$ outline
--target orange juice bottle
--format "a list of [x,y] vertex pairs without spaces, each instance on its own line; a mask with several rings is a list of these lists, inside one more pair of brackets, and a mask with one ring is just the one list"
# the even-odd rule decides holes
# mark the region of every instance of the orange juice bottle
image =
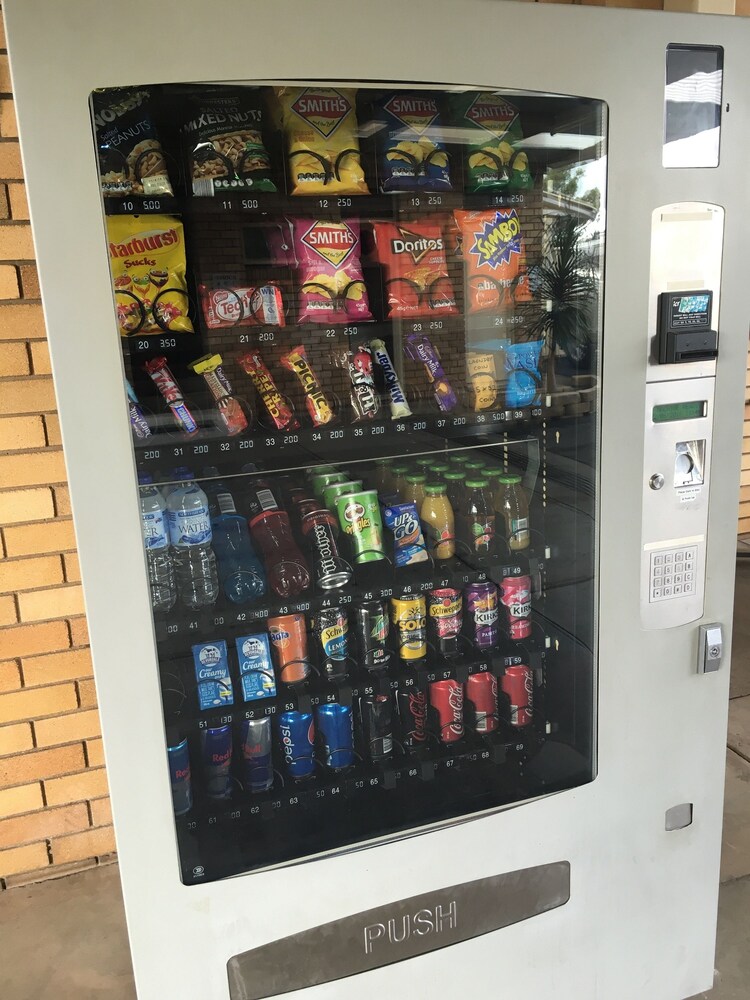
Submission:
[[422,473],[407,475],[405,488],[403,496],[403,500],[414,502],[418,513],[421,509],[425,498],[425,492],[426,476]]
[[420,509],[420,516],[425,532],[429,552],[436,560],[447,560],[455,555],[455,525],[454,514],[446,492],[446,487],[444,483],[428,483],[425,488],[425,497]]

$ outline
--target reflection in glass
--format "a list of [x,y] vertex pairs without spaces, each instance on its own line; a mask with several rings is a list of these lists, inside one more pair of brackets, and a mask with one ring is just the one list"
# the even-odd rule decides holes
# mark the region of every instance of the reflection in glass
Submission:
[[663,151],[663,167],[718,167],[722,103],[723,48],[716,46],[695,46],[672,44],[667,49],[665,98],[665,131]]

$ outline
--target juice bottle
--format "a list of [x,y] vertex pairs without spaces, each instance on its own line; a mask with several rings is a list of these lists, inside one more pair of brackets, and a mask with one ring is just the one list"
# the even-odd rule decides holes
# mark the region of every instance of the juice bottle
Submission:
[[471,461],[471,454],[465,451],[460,452],[449,455],[448,460],[451,465],[457,468],[464,468],[467,462]]
[[445,483],[431,483],[425,486],[425,497],[420,509],[420,518],[424,526],[428,550],[433,557],[438,560],[445,560],[451,558],[455,555],[455,523],[453,511],[447,496]]
[[411,474],[406,476],[406,485],[403,497],[404,499],[415,503],[417,511],[421,511],[425,496],[426,475],[421,474]]
[[494,508],[498,518],[498,531],[501,524],[500,517],[504,522],[503,534],[511,551],[520,551],[527,548],[530,543],[528,498],[521,484],[522,476],[513,474],[504,474],[497,477],[497,488],[494,494]]
[[476,458],[472,458],[465,463],[463,467],[466,471],[468,476],[477,476],[484,472],[485,468],[485,464],[484,460]]
[[495,523],[495,512],[488,480],[483,478],[467,478],[466,489],[467,494],[464,506],[464,531],[465,539],[472,554],[478,557],[485,557],[492,554],[494,547]]
[[456,469],[446,472],[441,476],[446,486],[446,494],[454,514],[454,518],[457,519],[461,517],[463,510],[465,495],[464,481],[465,477],[463,472],[457,471],[458,467]]
[[420,456],[414,460],[413,464],[418,471],[427,475],[432,466],[432,465],[435,460],[436,456]]
[[392,491],[398,495],[403,499],[405,495],[406,487],[406,477],[409,473],[409,467],[406,463],[402,462],[391,465],[391,475]]
[[428,469],[423,470],[430,476],[431,479],[438,480],[443,480],[446,472],[450,471],[451,467],[447,462],[437,462]]
[[385,460],[380,460],[375,463],[372,477],[373,487],[382,495],[387,495],[393,491],[392,466]]

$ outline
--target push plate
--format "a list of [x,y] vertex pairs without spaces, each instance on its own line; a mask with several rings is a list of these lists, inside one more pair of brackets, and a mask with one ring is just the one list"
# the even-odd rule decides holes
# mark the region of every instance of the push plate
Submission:
[[570,864],[564,861],[516,871],[432,891],[354,914],[301,932],[232,957],[227,965],[231,1000],[258,1000],[348,977],[480,936],[566,904],[570,895]]

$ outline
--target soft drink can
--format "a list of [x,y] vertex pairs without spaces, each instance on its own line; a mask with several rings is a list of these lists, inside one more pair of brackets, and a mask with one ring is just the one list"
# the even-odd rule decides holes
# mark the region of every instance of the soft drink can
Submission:
[[463,685],[452,679],[434,682],[430,684],[430,702],[437,715],[438,725],[438,734],[441,742],[447,744],[456,742],[463,738],[464,734],[463,708],[464,700],[464,694]]
[[323,591],[343,587],[351,581],[354,572],[340,556],[336,536],[336,520],[329,510],[321,509],[317,503],[318,510],[310,510],[303,506],[306,511],[301,521],[302,532],[312,549],[314,557],[313,567],[316,583]]
[[354,561],[359,564],[382,561],[385,557],[382,522],[377,491],[372,490],[362,490],[343,494],[336,499],[336,509],[341,529],[350,539],[354,553]]
[[512,726],[522,727],[531,723],[533,716],[533,673],[530,667],[523,664],[506,667],[501,680],[501,688],[510,700],[510,722]]
[[324,608],[315,613],[314,626],[314,631],[317,641],[319,654],[321,658],[322,673],[329,679],[340,679],[346,676],[347,670],[348,646],[348,621],[346,612],[341,607]]
[[187,738],[173,746],[168,746],[168,756],[173,805],[175,816],[182,816],[192,808],[193,801],[189,752]]
[[507,608],[508,628],[510,639],[518,640],[528,637],[532,632],[532,624],[530,619],[531,603],[531,580],[529,576],[506,576],[501,583],[501,602]]
[[243,783],[247,791],[254,794],[269,790],[273,786],[272,743],[271,720],[268,716],[244,720],[241,727],[241,744],[243,760]]
[[313,775],[315,768],[314,746],[315,730],[312,714],[295,711],[283,712],[279,717],[279,730],[286,768],[289,775],[296,780],[304,780]]
[[492,673],[483,672],[470,675],[467,680],[465,690],[465,697],[473,713],[471,724],[473,731],[479,734],[494,732],[498,727],[498,686],[497,679]]
[[454,588],[441,588],[430,592],[427,597],[427,618],[428,630],[432,644],[445,655],[455,654],[458,650],[458,639],[462,626],[462,611],[463,601],[461,591]]
[[411,687],[398,689],[397,699],[400,727],[401,741],[404,747],[410,750],[415,750],[427,743],[427,691]]
[[336,510],[335,502],[338,497],[346,493],[356,492],[362,490],[363,486],[362,481],[350,480],[338,482],[330,484],[323,489],[322,500],[324,505],[328,510],[332,511]]
[[387,647],[387,643],[389,632],[389,622],[386,607],[380,599],[361,603],[354,608],[355,631],[361,660],[368,670],[375,671],[386,669],[390,661],[391,655]]
[[305,618],[303,614],[292,614],[272,617],[268,619],[269,636],[276,660],[280,680],[286,684],[294,684],[305,680],[310,672],[307,656],[307,638]]
[[316,720],[318,733],[323,746],[323,750],[326,764],[331,770],[341,770],[354,764],[353,732],[353,717],[351,707],[335,703],[319,705],[316,709]]
[[396,640],[400,657],[403,661],[412,662],[425,658],[427,653],[426,628],[426,603],[424,595],[403,593],[391,599],[391,618],[396,634]]
[[499,613],[497,588],[493,583],[475,583],[465,590],[471,640],[478,649],[487,649],[496,646],[499,638],[498,617]]
[[229,798],[231,791],[231,781],[230,770],[232,758],[232,735],[231,728],[228,724],[223,726],[201,730],[201,743],[203,772],[207,794],[210,798],[219,799]]
[[393,749],[393,720],[392,699],[387,695],[380,694],[369,696],[362,696],[359,700],[359,710],[365,754],[373,762],[381,760],[391,756]]

